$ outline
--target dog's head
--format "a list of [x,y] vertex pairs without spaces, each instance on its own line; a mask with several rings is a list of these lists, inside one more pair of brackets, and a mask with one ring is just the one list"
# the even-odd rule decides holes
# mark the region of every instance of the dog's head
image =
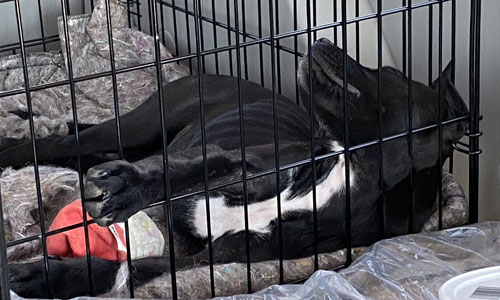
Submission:
[[[301,62],[298,72],[298,82],[301,101],[308,110],[310,106],[309,80],[311,80],[312,90],[313,108],[316,119],[336,138],[343,140],[344,116],[344,59],[343,50],[326,39],[322,38],[313,44],[311,53],[307,54]],[[378,139],[379,104],[378,99],[378,70],[374,70],[364,67],[351,58],[347,56],[347,106],[349,114],[350,141],[351,145]],[[441,104],[441,115],[438,119],[439,87],[439,79],[430,87],[414,81],[412,85],[412,123],[413,129],[421,128],[468,114],[467,107],[450,80],[452,66],[450,64],[441,75],[443,92],[443,100]],[[381,75],[382,132],[385,137],[408,131],[408,79],[402,72],[390,67],[384,67],[380,70]],[[451,125],[443,126],[443,145],[446,156],[451,149],[451,145],[463,136],[465,132],[465,122],[458,122]],[[312,72],[309,77],[310,68]]]

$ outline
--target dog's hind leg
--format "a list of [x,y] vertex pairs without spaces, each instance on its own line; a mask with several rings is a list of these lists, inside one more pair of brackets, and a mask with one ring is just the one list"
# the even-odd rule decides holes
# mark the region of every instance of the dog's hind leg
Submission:
[[[49,258],[48,286],[45,277],[45,270],[44,259],[29,263],[11,264],[8,265],[9,278],[9,288],[20,296],[31,298],[52,298],[67,299],[84,295],[90,295],[87,267],[87,260],[85,256],[80,258],[58,259]],[[106,292],[114,285],[116,274],[121,264],[116,261],[110,261],[95,257],[91,257],[91,260],[94,294],[98,295]],[[48,294],[49,288],[51,295]]]

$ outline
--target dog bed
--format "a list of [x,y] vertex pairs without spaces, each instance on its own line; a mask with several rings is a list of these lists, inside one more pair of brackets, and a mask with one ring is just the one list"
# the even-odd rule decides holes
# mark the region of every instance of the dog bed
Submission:
[[[96,7],[91,15],[69,16],[67,21],[72,64],[73,77],[81,77],[111,70],[105,0],[96,1]],[[125,4],[115,0],[111,0],[109,9],[111,14],[115,67],[119,69],[155,61],[154,38],[144,33],[128,27],[127,9]],[[44,137],[54,135],[67,136],[69,129],[66,123],[73,122],[70,88],[69,84],[31,92],[36,137]],[[75,83],[75,97],[78,114],[78,122],[82,124],[98,124],[115,117],[112,76],[106,76]],[[65,32],[63,20],[59,17],[58,26],[62,52],[52,52],[30,53],[26,57],[30,86],[54,83],[68,79],[68,71]],[[116,83],[120,114],[130,111],[146,100],[157,90],[156,72],[154,67],[116,75]],[[0,98],[0,138],[7,137],[21,139],[30,138],[27,102],[25,93],[23,93]],[[23,63],[20,54],[0,58],[0,92],[24,88]],[[163,84],[188,75],[188,71],[177,63],[162,65]],[[167,59],[173,57],[164,46],[160,45],[161,59]]]
[[[18,170],[6,169],[0,179],[6,236],[8,241],[15,240],[40,233],[39,223],[37,219],[37,202],[33,168],[28,167]],[[78,178],[77,172],[67,169],[44,166],[40,166],[40,176],[45,215],[45,225],[47,229],[58,211],[67,204],[79,197]],[[466,223],[468,219],[468,206],[463,190],[451,173],[444,172],[443,179],[443,199],[444,203],[443,218],[443,224],[445,228],[458,226]],[[214,266],[217,295],[231,295],[246,292],[246,265],[234,263]],[[179,294],[186,298],[210,298],[209,267],[200,267],[194,269],[177,272]],[[277,261],[271,261],[252,264],[252,283],[255,291],[279,282],[279,265]],[[171,294],[169,275],[165,275],[135,289],[137,298],[168,298]],[[289,282],[306,278],[314,272],[314,261],[311,257],[295,260],[285,261],[285,281]],[[41,254],[41,244],[38,239],[33,241],[7,248],[8,261],[13,262],[21,262],[30,260]],[[319,254],[320,269],[332,269],[342,265],[345,260],[345,249],[333,253]],[[125,264],[117,277],[117,283],[113,291],[106,296],[112,297],[126,297],[128,290],[126,286],[128,272]],[[438,229],[438,209],[423,227],[423,231],[432,231]],[[364,252],[365,248],[353,249],[354,258]],[[151,215],[152,220],[158,221],[157,216]]]

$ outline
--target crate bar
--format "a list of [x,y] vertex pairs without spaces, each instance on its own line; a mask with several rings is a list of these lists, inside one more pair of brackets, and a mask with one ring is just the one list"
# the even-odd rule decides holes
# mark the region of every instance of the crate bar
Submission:
[[[116,68],[115,64],[114,51],[112,30],[110,4],[110,0],[105,0],[106,21],[108,34],[109,48],[110,61],[111,73],[113,92],[113,96],[115,116],[115,122],[117,133],[117,139],[119,155],[120,160],[124,160],[121,129],[121,124],[119,110],[119,105]],[[134,289],[132,277],[132,265],[130,243],[130,238],[128,220],[125,223],[125,232],[127,255],[127,262],[129,273],[129,281],[128,279],[130,293],[130,297],[134,298]],[[156,15],[156,10],[154,10],[152,14]]]
[[442,152],[442,143],[443,137],[441,117],[442,107],[442,103],[444,99],[443,82],[442,76],[443,62],[442,51],[443,53],[443,6],[441,0],[439,3],[438,40],[438,96],[438,138],[439,142],[438,147],[438,163],[440,168],[439,172],[438,191],[438,221],[439,230],[443,230],[443,204],[442,181],[442,165],[443,161]]
[[[25,41],[24,48],[39,46],[41,45],[59,41],[59,36],[57,35],[53,35],[51,36],[33,39]],[[11,44],[6,44],[0,47],[0,52],[4,52],[11,51],[19,49],[21,47],[19,43],[9,43]]]
[[281,206],[280,183],[280,170],[279,147],[279,140],[276,97],[277,97],[276,88],[276,66],[274,28],[274,22],[273,4],[272,0],[269,0],[269,11],[271,47],[271,70],[272,92],[273,96],[272,100],[273,108],[273,124],[274,138],[275,166],[277,201],[278,236],[279,244],[278,248],[279,254],[279,283],[284,284],[284,266],[283,262],[284,254],[283,242],[282,225]]
[[[232,45],[231,31],[234,31],[231,25],[230,2],[228,1],[230,0],[226,0],[226,4],[227,26],[227,38],[228,46]],[[232,51],[231,49],[228,53],[229,61],[229,71],[231,78],[234,74],[233,67],[233,62]],[[237,31],[236,34],[238,34]]]
[[[172,10],[172,15],[173,27],[174,35],[175,53],[174,51],[175,56],[179,56],[179,52],[178,35],[177,16],[177,11],[173,9]],[[172,0],[172,5],[175,6],[175,0]]]
[[[299,93],[298,82],[298,73],[297,75],[299,60],[299,55],[294,55],[295,73],[294,72],[295,88],[295,100],[297,105],[300,105]],[[298,15],[297,4],[297,0],[293,0],[293,29],[295,32],[298,28]],[[296,54],[298,51],[298,36],[294,36],[294,43],[293,41],[294,46],[293,50]],[[308,44],[312,44],[309,41]]]
[[[200,46],[201,50],[196,52],[198,53],[202,53],[205,49],[204,35],[202,18],[203,16],[203,2],[205,1],[200,1],[202,2],[198,3],[199,7],[199,12],[197,16],[198,21],[199,21]],[[205,74],[206,72],[206,60],[205,56],[201,56],[202,64],[202,68],[203,72],[201,73]],[[200,73],[200,68],[198,68],[197,72]],[[195,13],[195,19],[196,17],[196,11]]]
[[[43,17],[42,13],[41,4],[40,0],[37,0],[37,4],[39,20],[40,32],[43,39],[45,38],[45,33],[43,23]],[[45,42],[44,44],[42,44],[43,51],[45,52],[47,51]]]
[[455,84],[456,60],[456,0],[452,0],[451,3],[452,9],[451,7],[452,12],[451,27],[451,62],[453,66],[452,69],[451,79],[453,84]]
[[[359,64],[360,60],[360,23],[361,22],[357,21],[355,23],[355,34],[356,54],[356,60]],[[355,3],[355,17],[359,17],[360,15],[360,4],[359,0],[356,0]]]
[[[256,39],[261,39],[263,38],[262,15],[262,0],[258,0],[258,38]],[[265,86],[264,81],[264,75],[263,54],[263,44],[259,42],[259,54],[260,72],[260,76],[261,86]]]
[[[246,163],[244,120],[243,102],[242,100],[241,81],[242,77],[241,66],[241,56],[239,44],[240,44],[240,38],[237,33],[235,42],[236,44],[237,74],[238,84],[238,94],[240,137],[241,160],[242,168],[242,185],[243,189],[244,211],[245,235],[246,258],[247,278],[247,289],[248,293],[252,293],[251,270],[250,243],[249,221],[248,204],[247,174]],[[238,0],[234,0],[235,23],[235,27],[238,31],[239,25],[239,21]]]
[[[165,34],[165,29],[164,14],[163,7],[165,6],[160,3],[160,13],[161,27],[162,31],[161,34],[162,38],[162,42],[165,46],[166,45]],[[156,11],[155,13],[157,13]]]
[[[212,24],[213,37],[214,49],[218,49],[217,27],[215,4],[215,0],[211,0],[212,18],[213,21]],[[219,65],[219,56],[217,51],[214,55],[215,57],[215,71],[218,76],[220,74]]]
[[315,148],[315,120],[313,111],[314,109],[313,98],[312,69],[312,42],[311,21],[311,0],[307,0],[307,27],[308,31],[307,35],[308,45],[308,72],[309,74],[308,79],[309,101],[310,137],[311,157],[312,179],[313,211],[314,249],[314,269],[315,271],[319,269],[318,249],[318,237],[317,204],[317,199],[316,182],[317,178],[316,171]]
[[75,124],[75,140],[77,148],[77,157],[78,177],[80,188],[80,194],[82,206],[82,220],[84,229],[87,270],[87,275],[89,282],[89,291],[91,296],[95,295],[94,291],[91,258],[89,237],[88,234],[88,227],[87,212],[83,204],[85,202],[84,187],[84,183],[81,165],[80,138],[79,134],[77,106],[75,94],[75,83],[73,80],[74,75],[73,74],[72,58],[70,44],[69,30],[67,20],[68,22],[67,6],[69,3],[65,0],[61,0],[61,4],[65,42],[67,69],[69,82],[73,122]]
[[[333,23],[337,23],[338,16],[337,1],[338,0],[334,0],[333,3]],[[338,38],[337,27],[333,27],[334,41],[334,42],[337,46],[338,42]]]
[[[140,13],[140,2],[139,0],[137,1],[136,2],[137,18],[137,22],[138,30],[141,31],[141,17],[142,15]],[[93,8],[92,9],[93,11]]]
[[131,15],[132,11],[131,8],[131,2],[129,1],[128,0],[126,4],[127,6],[127,17],[128,27],[131,28],[132,28]]
[[[18,37],[20,42],[20,46],[24,80],[29,120],[30,133],[34,159],[34,167],[36,190],[38,208],[39,220],[44,220],[44,214],[42,198],[37,150],[35,130],[33,116],[34,116],[33,112],[31,94],[29,90],[30,83],[29,82],[28,69],[26,59],[26,50],[24,44],[24,37],[20,5],[19,0],[15,0],[16,22],[17,20]],[[42,238],[41,239],[43,253],[44,267],[44,276],[47,287],[47,294],[50,299],[52,293],[51,292],[50,285],[48,256],[47,251],[45,226],[44,222],[40,222],[40,226]]]
[[[177,300],[176,262],[175,259],[174,236],[173,235],[174,231],[173,226],[174,228],[172,213],[172,205],[170,191],[170,179],[168,157],[168,147],[167,143],[168,139],[166,129],[165,102],[163,90],[162,65],[161,63],[160,44],[157,28],[157,23],[156,14],[153,14],[154,18],[151,23],[154,30],[153,34],[155,42],[155,65],[158,89],[158,93],[160,113],[161,134],[162,140],[162,152],[164,175],[164,185],[165,201],[161,204],[166,206],[166,215],[170,260],[170,268],[172,292],[172,298]],[[156,0],[150,0],[155,11],[156,11]]]
[[[9,277],[7,264],[8,264],[6,252],[7,247],[6,246],[4,227],[2,202],[1,193],[0,194],[0,267],[1,265],[0,274],[0,299],[10,300]],[[1,191],[1,184],[0,189]]]
[[[243,42],[247,42],[247,37],[246,18],[246,4],[245,0],[241,0],[242,2],[242,10],[241,8],[242,14],[242,22],[243,38]],[[243,47],[244,55],[243,61],[245,66],[245,79],[247,80],[249,79],[248,66],[248,54],[247,47]],[[238,25],[237,27],[235,23],[236,32],[238,32]],[[238,14],[235,15],[238,17]]]
[[428,85],[431,86],[433,82],[433,7],[429,5],[428,10],[429,10],[428,15],[428,27],[429,25],[428,32]]
[[[282,88],[281,67],[281,59],[280,42],[279,40],[275,40],[275,44],[278,50],[276,54],[276,69],[278,78],[277,79],[278,94],[282,94]],[[279,25],[280,21],[279,16],[279,0],[275,0],[275,29],[276,27],[274,34],[279,34],[280,30],[280,26]],[[273,24],[270,25],[273,26]]]
[[413,102],[412,98],[413,94],[413,83],[412,79],[413,75],[412,61],[413,57],[412,52],[412,7],[412,0],[408,0],[408,39],[407,37],[408,47],[407,51],[408,63],[407,69],[408,73],[407,75],[408,81],[408,130],[409,128],[408,143],[409,155],[411,164],[409,178],[410,176],[409,203],[409,214],[408,229],[408,233],[413,233],[414,231],[413,227],[414,207],[413,184],[413,166],[414,162],[413,147],[413,119],[412,115],[413,111]]
[[382,40],[383,34],[382,11],[382,0],[377,0],[377,12],[378,16],[377,21],[377,67],[378,71],[377,84],[377,97],[379,113],[378,120],[378,134],[379,138],[378,141],[379,169],[379,185],[382,190],[382,195],[380,199],[379,208],[380,219],[379,222],[379,234],[381,237],[385,237],[385,228],[384,215],[386,199],[386,191],[384,181],[384,172],[383,139],[383,131],[382,129],[383,125],[382,121],[383,119],[382,88],[382,59],[383,61],[382,53],[383,48]]
[[199,95],[200,112],[200,121],[203,163],[204,181],[204,190],[206,207],[207,225],[208,252],[209,256],[210,282],[211,298],[215,297],[215,289],[213,253],[211,229],[210,205],[209,188],[209,183],[207,159],[206,140],[206,134],[205,119],[203,95],[203,88],[202,75],[200,71],[202,62],[201,49],[201,31],[199,14],[201,14],[201,6],[199,2],[201,0],[193,0],[194,7],[193,8],[195,15],[195,37],[196,43],[197,65],[198,73],[197,71]]
[[469,138],[470,151],[469,158],[469,222],[474,223],[478,222],[479,209],[478,204],[479,182],[479,153],[481,153],[479,146],[479,138],[481,134],[479,130],[480,96],[480,49],[481,13],[481,0],[473,0],[471,3],[471,25],[469,74],[470,96],[469,111],[470,109]]
[[[407,75],[407,59],[406,54],[407,56],[407,16],[406,9],[402,12],[402,70],[403,74]],[[406,8],[407,4],[406,0],[402,0],[402,7]]]
[[[189,15],[193,15],[194,17],[194,13],[188,14],[189,11],[188,0],[186,0],[184,1],[185,9],[185,13],[186,33],[186,37],[188,52],[190,54],[192,53],[191,40],[190,28]],[[189,65],[190,75],[194,74],[193,73],[193,70],[192,61],[193,60],[189,59]],[[167,5],[169,4],[164,3]],[[162,3],[164,2],[159,2]]]
[[[308,26],[308,28],[314,27],[317,26],[317,1],[315,0],[311,0],[313,1],[312,3],[313,7],[312,9],[313,17],[313,21],[312,19],[313,24],[312,26]],[[317,32],[315,31],[313,35],[314,41],[318,40],[317,39]],[[307,17],[308,18],[310,18],[309,14]],[[309,2],[306,4],[309,5]],[[310,15],[310,12],[309,13]]]
[[[451,62],[452,66],[451,79],[452,83],[455,84],[456,58],[456,1],[452,0],[451,5],[452,16],[451,17]],[[449,164],[449,172],[453,174],[454,166],[454,152],[452,149],[452,152],[450,156],[448,166]]]
[[346,215],[346,264],[349,265],[352,261],[352,243],[351,220],[351,210],[350,165],[349,135],[349,120],[348,97],[348,91],[347,68],[348,57],[347,50],[347,0],[342,0],[342,39],[343,61],[343,84],[344,120],[344,146],[345,176],[346,195],[345,199],[346,207],[345,211]]

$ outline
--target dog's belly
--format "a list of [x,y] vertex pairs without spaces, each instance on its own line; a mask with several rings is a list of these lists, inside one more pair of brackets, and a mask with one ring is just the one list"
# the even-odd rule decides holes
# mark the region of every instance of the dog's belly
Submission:
[[[211,234],[212,241],[228,233],[237,233],[245,230],[244,205],[235,205],[230,197],[222,195],[218,195],[209,197],[210,208]],[[280,192],[281,214],[283,218],[296,212],[313,212],[313,193],[312,186],[305,186],[297,187],[292,184],[296,179],[296,169],[290,169],[287,174],[290,179],[285,189]],[[259,200],[248,204],[248,227],[249,231],[262,235],[271,233],[271,222],[277,218],[278,214],[278,196]],[[320,210],[325,207],[333,196],[342,191],[345,187],[345,168],[344,155],[339,155],[339,158],[336,162],[330,169],[326,178],[319,179],[316,183],[316,209]],[[206,206],[205,197],[200,197],[195,199],[194,207],[191,218],[192,233],[197,236],[204,239],[208,238]],[[350,182],[351,186],[355,185],[356,174],[351,167],[350,178]],[[332,143],[331,151],[342,151],[343,147],[339,146],[337,142]],[[291,189],[298,189],[305,192],[297,193]]]

